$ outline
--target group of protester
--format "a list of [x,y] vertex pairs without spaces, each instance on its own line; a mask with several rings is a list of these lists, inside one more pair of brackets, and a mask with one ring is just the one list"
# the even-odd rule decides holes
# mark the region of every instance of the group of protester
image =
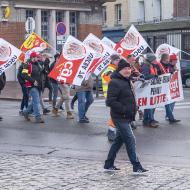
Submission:
[[[114,162],[116,155],[124,142],[128,155],[133,167],[133,171],[139,173],[145,173],[147,170],[143,168],[136,154],[135,138],[132,129],[135,128],[134,123],[137,110],[143,121],[143,125],[152,128],[156,128],[159,126],[159,122],[154,119],[155,109],[145,109],[144,113],[138,109],[135,99],[135,95],[133,87],[133,82],[139,80],[143,81],[148,80],[163,74],[169,73],[173,74],[176,70],[177,57],[175,54],[171,55],[165,54],[162,55],[160,61],[158,61],[153,53],[148,53],[135,60],[130,54],[126,59],[122,59],[120,56],[115,54],[111,56],[110,66],[113,68],[102,75],[106,82],[103,88],[106,92],[106,104],[110,109],[111,118],[108,122],[109,127],[108,132],[108,139],[113,141],[112,145],[105,163],[104,168],[110,170],[118,170],[120,169],[114,166]],[[55,61],[51,64],[48,55],[32,52],[27,62],[20,65],[18,72],[18,80],[21,86],[23,94],[20,110],[20,114],[24,116],[26,120],[30,121],[30,114],[33,114],[36,123],[44,123],[44,120],[42,116],[41,107],[42,107],[44,115],[51,111],[45,108],[42,96],[45,88],[49,88],[49,101],[52,102],[52,113],[57,116],[59,115],[59,109],[62,109],[62,104],[65,103],[65,108],[67,115],[67,119],[73,119],[74,116],[71,110],[70,105],[73,109],[74,101],[78,100],[78,114],[80,123],[89,123],[89,119],[86,115],[89,107],[93,102],[93,80],[90,74],[87,80],[83,81],[81,86],[76,86],[72,87],[76,93],[71,102],[70,101],[70,86],[48,77],[48,75],[54,67],[55,67],[60,55],[58,54],[54,55]],[[171,124],[181,121],[174,118],[173,112],[175,103],[165,105],[166,114],[166,118]],[[58,101],[58,93],[60,93],[60,98]],[[2,90],[1,85],[0,90]]]
[[[151,79],[156,78],[160,75],[164,74],[169,73],[173,74],[177,69],[176,65],[177,63],[177,56],[174,54],[171,55],[167,54],[162,54],[160,61],[157,61],[157,59],[155,55],[151,53],[147,53],[139,58],[140,59],[136,60],[130,55],[126,58],[126,61],[130,64],[132,71],[132,73],[130,77],[132,85],[133,87],[133,83],[137,80],[144,82],[147,80]],[[105,97],[107,94],[108,85],[111,80],[114,76],[115,74],[114,70],[118,71],[118,65],[120,62],[121,58],[117,55],[112,55],[111,58],[111,63],[110,63],[112,70],[108,69],[108,72],[104,72],[102,76],[104,82],[103,83],[103,90],[107,93],[104,93]],[[159,126],[159,122],[155,119],[154,114],[156,109],[144,109],[144,112],[143,112],[137,108],[137,110],[139,114],[139,119],[142,120],[143,126],[152,128],[156,128]],[[173,114],[174,106],[175,106],[175,102],[165,105],[166,114],[165,119],[171,124],[176,123],[181,121],[177,119],[176,120]],[[109,140],[112,141],[115,139],[116,135],[116,130],[114,122],[112,121],[112,117],[110,118],[108,122],[109,129],[107,135]],[[134,120],[132,120],[130,124],[131,124],[132,129],[136,129],[136,127],[134,123],[135,118]],[[115,108],[116,110],[119,108]]]
[[[21,103],[19,114],[24,116],[26,120],[30,121],[32,117],[31,118],[31,114],[33,114],[36,123],[44,123],[44,119],[42,113],[45,115],[51,111],[55,116],[59,116],[59,109],[64,109],[61,105],[65,104],[65,110],[67,115],[66,118],[69,119],[74,119],[74,116],[71,110],[70,105],[70,89],[69,85],[57,81],[53,79],[48,76],[52,69],[55,67],[60,55],[56,54],[54,57],[54,62],[50,64],[50,59],[47,54],[43,54],[35,52],[32,52],[29,59],[24,63],[21,64],[18,70],[17,77],[22,90],[23,96]],[[86,117],[86,113],[93,100],[92,90],[93,88],[92,78],[89,75],[89,78],[83,82],[81,86],[74,86],[78,102],[79,123],[88,123],[89,119]],[[43,99],[42,97],[46,87],[49,91],[49,102],[52,103],[52,110],[48,110],[44,105]],[[58,93],[60,93],[60,99],[58,99]]]

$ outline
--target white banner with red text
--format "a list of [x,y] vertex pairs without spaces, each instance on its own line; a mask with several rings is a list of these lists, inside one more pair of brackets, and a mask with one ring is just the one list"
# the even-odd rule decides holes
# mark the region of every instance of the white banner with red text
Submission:
[[7,69],[11,67],[18,59],[22,52],[17,48],[8,42],[1,38],[0,39],[0,75]]
[[123,39],[122,39],[116,44],[115,49],[119,54],[125,58],[127,58],[128,55],[133,55],[134,58],[136,58],[140,56],[147,47],[149,47],[149,46],[142,36],[135,27],[136,26],[132,25],[131,26]]
[[61,55],[53,70],[50,72],[49,77],[50,77],[62,83],[71,84],[80,86],[86,75],[88,70],[92,63],[95,57],[95,54],[85,45],[83,43],[72,36],[69,36],[63,47],[63,50]]
[[110,58],[112,54],[115,54],[115,51],[105,44],[97,37],[94,35],[90,33],[84,41],[84,43],[93,49],[97,54],[97,56],[99,59],[93,66],[92,70],[94,74],[98,76],[108,65],[110,62]]
[[139,81],[135,82],[134,85],[136,99],[139,109],[147,109],[161,107],[172,102],[179,101],[183,100],[183,91],[181,91],[180,83],[179,80],[178,75],[179,71],[176,71],[173,75],[169,74],[162,75],[158,77],[156,77],[143,83]]

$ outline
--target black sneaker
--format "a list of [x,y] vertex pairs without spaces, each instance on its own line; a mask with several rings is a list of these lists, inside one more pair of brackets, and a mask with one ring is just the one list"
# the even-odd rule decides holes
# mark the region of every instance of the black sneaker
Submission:
[[23,116],[23,110],[20,110],[19,113],[20,116]]
[[139,175],[139,174],[143,174],[149,171],[145,169],[141,167],[142,168],[133,168],[133,173]]
[[59,109],[63,111],[64,111],[63,105],[62,107],[61,105]]
[[51,113],[49,112],[51,111],[46,108],[44,108],[43,111],[43,115],[46,115],[47,113]]
[[151,123],[157,124],[160,123],[156,120],[152,120]]
[[171,124],[180,122],[182,120],[173,119],[175,120],[169,120],[170,125]]
[[25,120],[30,121],[29,114],[27,112],[23,112],[23,117],[24,115]]
[[84,119],[89,121],[89,118],[85,116],[84,115]]
[[84,119],[82,119],[78,121],[80,122],[78,123],[89,123],[89,120]]
[[0,115],[0,121],[4,120],[3,119]]
[[108,168],[104,167],[105,170],[112,171],[117,171],[121,169],[116,167],[117,166],[113,166]]

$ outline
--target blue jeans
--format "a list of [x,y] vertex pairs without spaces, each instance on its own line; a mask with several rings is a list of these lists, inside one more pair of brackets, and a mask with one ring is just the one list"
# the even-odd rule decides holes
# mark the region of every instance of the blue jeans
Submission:
[[114,123],[116,126],[116,137],[112,145],[108,154],[107,160],[105,162],[104,168],[109,168],[113,166],[114,166],[114,162],[116,157],[116,155],[123,144],[124,142],[128,155],[129,159],[133,167],[140,167],[141,165],[137,156],[136,151],[136,142],[135,137],[131,128],[131,126],[129,122],[127,121],[121,121],[117,120],[116,122],[114,119]]
[[173,112],[175,104],[175,102],[173,102],[173,103],[165,105],[166,115],[166,116],[170,121],[174,120]]
[[26,85],[21,85],[23,96],[21,103],[20,110],[24,110],[23,109],[28,107],[28,100],[29,98],[28,93],[28,89],[24,86]]
[[29,104],[26,110],[26,112],[30,114],[31,113],[33,112],[34,115],[36,119],[37,119],[41,118],[40,109],[41,108],[40,101],[40,95],[39,90],[35,87],[31,87],[33,88],[29,89],[29,97],[33,98],[32,99],[32,100]]
[[144,115],[143,122],[144,124],[148,124],[152,122],[154,119],[154,115],[155,109],[145,109],[144,111]]
[[79,120],[84,120],[85,118],[86,112],[87,112],[89,107],[93,102],[94,100],[93,95],[91,91],[83,91],[75,93],[77,94],[78,102],[78,108]]
[[58,83],[53,83],[52,81],[52,87],[53,101],[53,108],[55,108],[58,95]]

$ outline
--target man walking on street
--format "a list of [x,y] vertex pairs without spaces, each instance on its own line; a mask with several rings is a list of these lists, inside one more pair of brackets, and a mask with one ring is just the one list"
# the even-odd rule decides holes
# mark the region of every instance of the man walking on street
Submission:
[[132,89],[130,77],[131,75],[131,65],[124,60],[120,60],[114,76],[109,84],[108,89],[106,104],[111,108],[111,117],[113,121],[116,126],[117,131],[116,132],[116,137],[112,145],[108,154],[107,160],[105,162],[104,169],[113,170],[118,170],[120,169],[114,166],[114,162],[117,154],[123,143],[125,144],[126,148],[130,161],[133,166],[133,172],[138,173],[143,173],[149,171],[142,167],[137,156],[136,151],[136,142],[130,123],[135,120],[136,111],[136,104],[134,95]]
[[28,88],[29,92],[29,97],[33,98],[32,99],[32,100],[25,111],[23,113],[25,119],[29,121],[30,120],[29,116],[32,112],[32,110],[35,117],[35,123],[44,123],[44,121],[42,118],[40,111],[41,106],[40,103],[40,95],[42,88],[42,82],[41,73],[42,71],[38,61],[38,56],[36,52],[32,52],[30,55],[30,59],[31,59],[29,63],[24,65],[22,71],[22,78],[26,80],[26,87]]

